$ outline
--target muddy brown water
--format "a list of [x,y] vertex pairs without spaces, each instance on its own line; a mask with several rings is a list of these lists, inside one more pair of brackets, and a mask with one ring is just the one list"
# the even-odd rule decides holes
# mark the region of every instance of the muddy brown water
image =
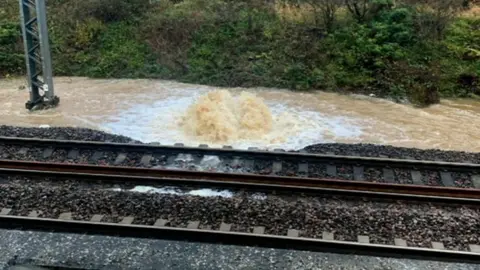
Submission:
[[[475,100],[444,100],[439,104],[424,109],[420,109],[386,100],[362,96],[336,94],[319,91],[304,93],[275,89],[256,88],[242,89],[223,89],[235,96],[244,91],[252,93],[268,106],[272,119],[272,128],[267,132],[253,136],[237,137],[222,137],[222,141],[216,141],[210,137],[200,137],[183,125],[189,107],[208,92],[220,90],[219,88],[159,80],[99,79],[61,77],[55,79],[56,94],[61,98],[60,107],[51,110],[36,112],[29,112],[23,107],[28,98],[28,90],[18,88],[26,83],[23,79],[8,79],[0,80],[0,124],[27,126],[71,126],[92,128],[129,136],[145,141],[156,141],[166,144],[181,142],[187,145],[197,145],[204,142],[212,146],[229,145],[241,148],[252,147],[297,149],[313,143],[330,142],[389,144],[389,145],[422,148],[435,148],[476,152],[480,151],[480,102]],[[208,122],[212,128],[218,128],[222,124]],[[221,106],[213,103],[209,107]]]

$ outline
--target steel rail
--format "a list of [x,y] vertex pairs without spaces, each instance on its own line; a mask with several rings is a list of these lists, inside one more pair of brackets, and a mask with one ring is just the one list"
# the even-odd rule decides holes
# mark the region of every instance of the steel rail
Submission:
[[35,177],[47,177],[52,180],[62,181],[66,178],[87,181],[91,180],[118,183],[134,183],[140,185],[173,185],[202,186],[238,189],[252,189],[258,191],[271,191],[275,190],[289,192],[355,196],[403,200],[476,205],[480,205],[480,189],[472,189],[407,185],[326,179],[275,176],[267,175],[223,173],[188,171],[109,166],[98,166],[77,164],[12,161],[0,160],[0,175],[19,175]]
[[82,221],[2,215],[0,219],[0,228],[7,229],[16,229],[32,231],[41,231],[61,233],[70,233],[124,237],[144,238],[195,242],[242,246],[253,246],[269,248],[303,250],[319,252],[329,252],[345,254],[402,258],[480,264],[480,253],[400,246],[329,240],[311,238],[249,233],[168,227],[164,227],[148,225],[138,225]]
[[250,159],[259,158],[297,162],[310,162],[353,165],[367,165],[377,167],[418,169],[427,170],[439,170],[465,172],[480,171],[480,164],[418,160],[398,159],[332,155],[314,154],[299,152],[269,151],[251,150],[242,150],[226,148],[191,147],[169,146],[146,144],[122,143],[101,142],[89,141],[75,141],[28,138],[8,137],[0,137],[0,144],[8,144],[25,146],[29,145],[41,147],[66,148],[100,150],[113,150],[118,151],[155,153],[159,152],[173,154],[214,155],[222,156],[241,157]]

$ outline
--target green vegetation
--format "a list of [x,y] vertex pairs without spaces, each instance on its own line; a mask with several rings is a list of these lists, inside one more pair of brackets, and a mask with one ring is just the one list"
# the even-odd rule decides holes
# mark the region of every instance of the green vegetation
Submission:
[[20,28],[18,24],[10,22],[4,22],[0,21],[0,73],[16,73],[21,72],[24,65],[25,58],[22,52],[22,48]]
[[[297,90],[321,89],[343,92],[370,93],[399,100],[407,98],[413,103],[420,106],[438,102],[440,96],[461,97],[480,95],[480,16],[463,16],[469,7],[469,1],[445,0],[396,0],[175,0],[166,1],[128,0],[49,0],[48,7],[50,34],[56,75],[103,77],[159,78],[222,86],[256,86],[279,87]],[[17,0],[6,0],[6,5],[0,9],[0,74],[22,73],[24,68],[21,35],[19,24]]]

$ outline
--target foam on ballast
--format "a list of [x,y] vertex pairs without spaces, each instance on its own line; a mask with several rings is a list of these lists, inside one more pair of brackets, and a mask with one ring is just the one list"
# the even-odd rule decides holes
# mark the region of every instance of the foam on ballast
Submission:
[[[112,188],[107,190],[118,192],[131,192],[146,193],[167,194],[181,196],[188,196],[211,197],[215,197],[230,198],[234,197],[235,192],[228,190],[215,190],[207,188],[195,189],[187,191],[174,187],[166,187],[158,188],[150,186],[136,186],[132,189]],[[248,195],[249,198],[255,200],[267,200],[267,194],[263,193],[256,192]]]
[[119,188],[113,188],[108,190],[122,192],[120,191],[127,192],[150,193],[165,194],[178,195],[180,196],[185,195],[205,197],[218,197],[229,198],[233,197],[233,192],[226,190],[218,191],[206,188],[187,191],[183,191],[177,188],[171,187],[167,187],[157,188],[149,186],[135,186],[134,188],[127,190]]

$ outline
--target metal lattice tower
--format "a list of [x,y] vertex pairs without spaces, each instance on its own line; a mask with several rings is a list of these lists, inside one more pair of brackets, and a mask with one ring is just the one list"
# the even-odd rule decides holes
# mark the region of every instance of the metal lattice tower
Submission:
[[30,99],[26,104],[26,108],[30,110],[46,109],[57,106],[59,102],[59,98],[54,95],[54,91],[52,73],[52,66],[46,19],[46,11],[45,0],[19,0],[20,6],[21,20],[25,52],[27,72],[30,95]]

